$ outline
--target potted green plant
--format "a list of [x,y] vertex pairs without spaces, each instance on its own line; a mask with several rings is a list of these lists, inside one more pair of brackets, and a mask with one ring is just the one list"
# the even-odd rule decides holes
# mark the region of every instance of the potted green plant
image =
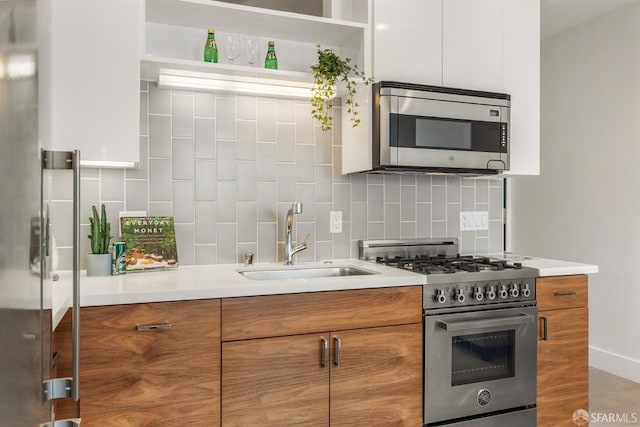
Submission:
[[359,70],[356,64],[351,65],[351,58],[341,58],[330,48],[321,49],[321,45],[317,45],[318,62],[311,67],[314,80],[313,93],[311,101],[313,118],[319,121],[323,131],[327,131],[333,128],[333,117],[331,113],[333,104],[332,99],[336,94],[336,85],[340,82],[344,83],[346,94],[345,104],[353,127],[357,127],[360,123],[357,109],[360,105],[353,100],[357,92],[357,81],[352,79],[352,75],[366,85],[373,82],[373,78],[367,76]]
[[88,237],[90,240],[90,248],[91,252],[87,255],[87,276],[100,276],[111,275],[112,271],[112,256],[109,252],[109,245],[112,238],[110,234],[110,224],[107,220],[106,212],[104,204],[101,207],[101,212],[99,215],[95,205],[92,206],[93,216],[89,217],[90,229],[90,233]]

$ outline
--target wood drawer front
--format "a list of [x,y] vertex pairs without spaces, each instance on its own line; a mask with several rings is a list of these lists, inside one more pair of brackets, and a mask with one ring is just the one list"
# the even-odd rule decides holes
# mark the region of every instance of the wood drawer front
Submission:
[[[82,308],[81,315],[80,415],[84,425],[121,427],[128,426],[210,426],[219,425],[220,367],[219,300],[200,300],[194,301],[151,303]],[[167,321],[171,323],[171,328],[138,332],[136,325],[162,324]]]
[[276,336],[281,336],[381,326],[415,323],[422,323],[422,286],[337,291],[297,294],[231,298],[222,300],[222,340],[227,341]]
[[544,277],[536,279],[536,294],[538,307],[538,311],[578,307],[584,307],[588,306],[588,279],[586,275],[574,275],[570,276],[560,276]]

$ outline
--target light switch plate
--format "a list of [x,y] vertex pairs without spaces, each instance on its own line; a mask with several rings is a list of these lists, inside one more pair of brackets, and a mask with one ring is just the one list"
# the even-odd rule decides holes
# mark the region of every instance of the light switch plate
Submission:
[[330,233],[342,233],[342,211],[330,211]]
[[488,211],[465,211],[460,213],[460,231],[470,231],[487,230],[489,229],[488,218]]

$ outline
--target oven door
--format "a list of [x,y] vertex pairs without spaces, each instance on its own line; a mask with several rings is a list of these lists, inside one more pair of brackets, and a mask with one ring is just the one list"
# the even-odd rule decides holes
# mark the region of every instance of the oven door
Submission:
[[459,313],[429,315],[425,317],[425,362],[424,423],[430,423],[478,415],[491,412],[534,405],[536,401],[536,366],[537,360],[536,307],[518,307]]
[[381,163],[388,166],[405,167],[458,168],[477,169],[509,170],[508,143],[508,107],[398,96],[382,96],[380,106],[381,122]]

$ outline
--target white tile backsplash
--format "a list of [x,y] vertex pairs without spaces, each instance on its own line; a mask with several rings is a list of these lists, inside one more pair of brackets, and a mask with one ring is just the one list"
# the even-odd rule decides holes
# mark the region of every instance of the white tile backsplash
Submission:
[[[141,170],[82,169],[83,223],[85,228],[91,204],[106,203],[112,227],[116,225],[119,210],[148,210],[150,215],[174,215],[176,223],[177,240],[181,265],[242,262],[245,251],[254,251],[256,262],[282,261],[285,214],[293,201],[303,201],[303,214],[294,216],[294,239],[300,241],[310,232],[309,248],[296,256],[300,260],[323,260],[329,258],[357,257],[357,239],[436,237],[459,237],[461,253],[487,253],[501,250],[503,237],[502,180],[497,178],[463,178],[455,176],[391,175],[371,174],[341,175],[340,109],[336,108],[335,130],[327,133],[321,132],[310,116],[310,102],[182,91],[158,90],[155,83],[141,84],[142,122],[149,125],[141,128]],[[489,211],[490,225],[489,231],[460,232],[459,215],[460,210]],[[61,192],[56,196],[62,200],[53,207],[54,228],[64,232],[68,227],[64,221],[70,196]],[[329,234],[329,213],[332,209],[343,212],[343,233]],[[69,268],[67,254],[70,242],[60,241],[61,268]]]

